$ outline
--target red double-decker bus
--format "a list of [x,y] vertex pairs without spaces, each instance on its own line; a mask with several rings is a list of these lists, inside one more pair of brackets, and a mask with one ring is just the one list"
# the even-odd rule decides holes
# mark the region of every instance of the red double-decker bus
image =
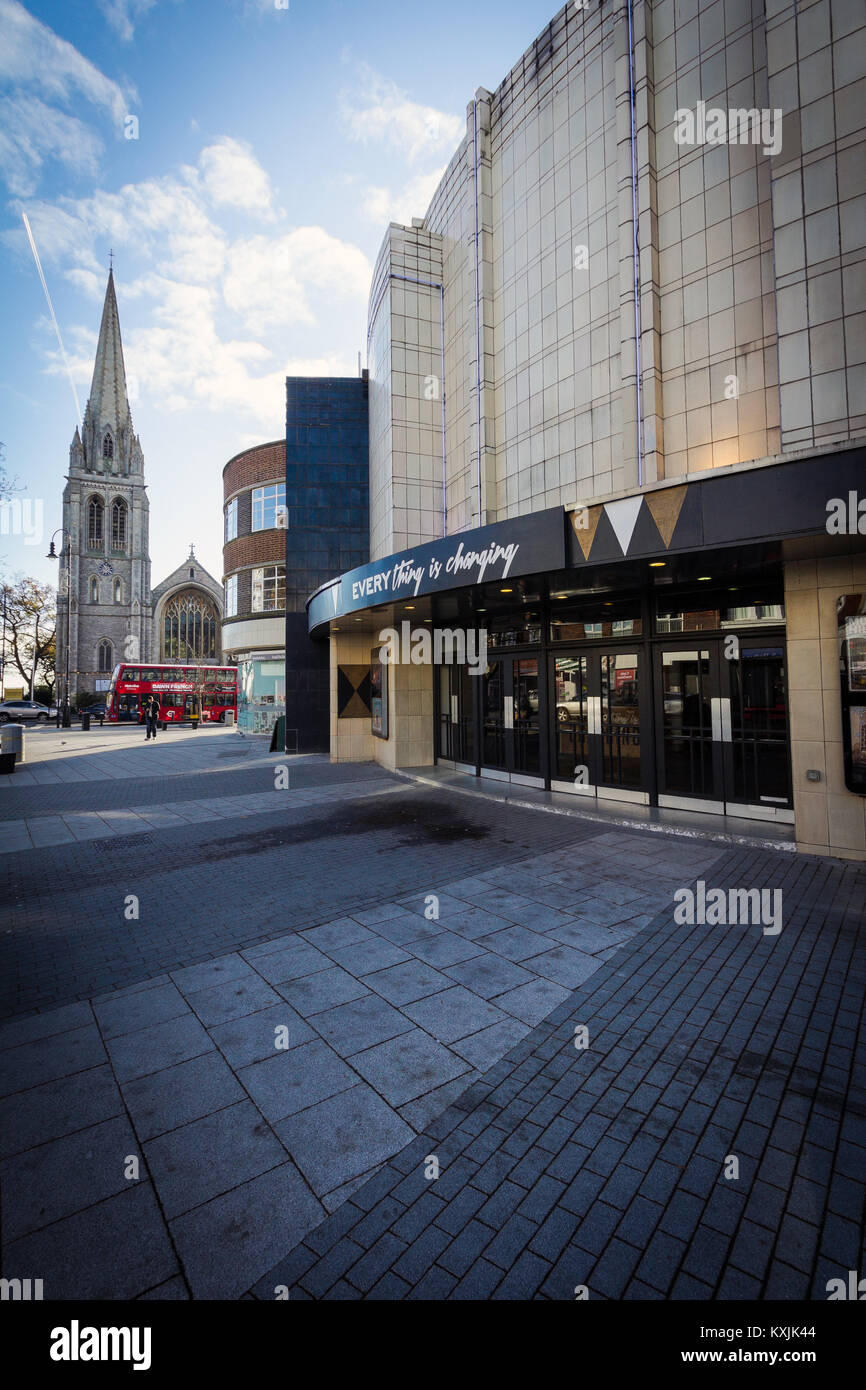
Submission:
[[160,720],[166,724],[183,722],[196,715],[204,722],[224,722],[227,712],[232,711],[237,720],[237,668],[172,664],[121,663],[114,668],[106,700],[106,719],[110,722],[142,722],[142,704],[147,696],[154,693],[160,702]]

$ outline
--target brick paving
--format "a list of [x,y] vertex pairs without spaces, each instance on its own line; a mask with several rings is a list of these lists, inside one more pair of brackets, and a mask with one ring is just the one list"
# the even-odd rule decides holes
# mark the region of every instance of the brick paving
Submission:
[[[866,970],[863,868],[809,858],[731,851],[712,869],[715,886],[780,887],[786,904],[783,931],[771,938],[755,927],[675,926],[670,907],[614,955],[335,1212],[252,1288],[254,1297],[272,1300],[284,1286],[292,1299],[573,1299],[581,1286],[591,1299],[827,1299],[827,1281],[863,1268],[866,1179],[866,1060],[863,1011]],[[588,1028],[589,1047],[575,1049],[575,1027]],[[724,1176],[731,1155],[740,1162],[737,1178]],[[439,1178],[429,1176],[431,1156],[439,1162]]]
[[[0,789],[0,816],[86,825],[125,808],[109,798],[121,784],[140,831],[1,855],[8,888],[0,950],[8,1021],[0,1027],[0,1166],[4,1277],[44,1277],[47,1297],[271,1299],[284,1284],[295,1298],[572,1298],[579,1283],[595,1298],[823,1297],[825,1280],[859,1267],[866,1146],[863,1063],[853,1052],[863,1004],[863,867],[587,823],[401,782],[378,770],[291,759],[291,791],[274,793],[271,758],[227,778],[219,763],[226,739],[214,731],[169,775]],[[672,894],[701,876],[714,886],[782,887],[785,927],[772,938],[756,927],[675,926]],[[141,918],[126,922],[121,906],[129,892],[140,894]],[[739,1157],[739,1178],[721,1176],[726,1156]],[[589,1048],[574,1048],[576,1026],[588,1027]]]

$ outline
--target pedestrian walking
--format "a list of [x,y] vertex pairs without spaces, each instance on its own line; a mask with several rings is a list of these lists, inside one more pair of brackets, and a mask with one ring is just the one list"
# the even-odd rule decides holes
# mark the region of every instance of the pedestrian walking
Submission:
[[155,740],[157,736],[157,728],[160,712],[160,707],[158,699],[156,695],[151,695],[145,700],[144,712],[147,731],[146,736],[146,742],[152,737]]

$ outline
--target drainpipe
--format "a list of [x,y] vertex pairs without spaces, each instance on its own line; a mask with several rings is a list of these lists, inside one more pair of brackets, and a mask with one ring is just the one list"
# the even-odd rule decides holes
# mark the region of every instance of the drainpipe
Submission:
[[634,295],[637,429],[638,471],[638,486],[642,486],[644,482],[642,415],[641,355],[640,344],[641,334],[639,249],[636,139],[635,124],[634,44],[633,33],[633,0],[628,0],[629,83],[630,111],[631,171],[632,184]]
[[475,273],[476,362],[476,402],[478,456],[477,460],[478,526],[482,524],[482,490],[481,379],[480,275],[479,260],[480,235],[479,228],[479,166],[480,162],[478,132],[478,100],[476,95],[473,104],[474,126],[473,135],[474,157],[474,249]]

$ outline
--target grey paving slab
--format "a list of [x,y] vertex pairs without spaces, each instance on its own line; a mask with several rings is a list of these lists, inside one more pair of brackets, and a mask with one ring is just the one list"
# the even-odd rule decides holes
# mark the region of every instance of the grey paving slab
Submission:
[[122,1086],[123,1097],[140,1140],[144,1141],[244,1099],[246,1094],[224,1059],[214,1050],[152,1074],[127,1081]]
[[463,911],[449,916],[443,922],[450,931],[474,941],[481,937],[485,937],[497,931],[509,928],[513,925],[506,919],[480,906],[468,907]]
[[276,1130],[297,1165],[317,1195],[323,1196],[379,1164],[404,1147],[414,1136],[414,1131],[368,1086],[363,1083],[276,1124]]
[[335,1051],[323,1041],[317,1040],[278,1054],[266,1060],[242,1068],[237,1075],[265,1117],[273,1123],[330,1097],[358,1083],[359,1076],[344,1063]]
[[607,927],[596,922],[584,921],[579,918],[547,930],[546,934],[564,944],[588,954],[593,955],[629,940],[634,934],[634,930],[626,926],[615,926]]
[[398,946],[405,946],[407,950],[412,950],[416,942],[433,939],[439,935],[441,930],[436,920],[428,920],[414,913],[404,910],[400,916],[395,916],[376,923],[373,929],[376,935],[389,941]]
[[298,1243],[322,1218],[324,1211],[293,1163],[287,1163],[239,1186],[169,1223],[195,1299],[235,1299],[256,1282],[275,1265],[280,1255]]
[[462,1057],[477,1071],[484,1072],[498,1061],[528,1033],[528,1025],[515,1018],[510,1018],[453,1043],[451,1048]]
[[167,1280],[156,1287],[137,1296],[140,1301],[190,1301],[190,1296],[185,1281],[180,1275],[174,1278]]
[[120,1083],[156,1072],[214,1049],[214,1045],[199,1021],[191,1014],[107,1040],[106,1044],[118,1079]]
[[556,1006],[568,997],[570,991],[559,985],[547,980],[537,980],[530,984],[521,986],[497,997],[497,1006],[509,1014],[532,1026],[538,1023],[550,1013]]
[[327,952],[336,948],[376,939],[373,933],[351,917],[344,917],[300,933],[302,938],[317,949]]
[[263,956],[256,957],[254,961],[255,968],[264,979],[275,986],[330,968],[334,963],[329,957],[307,943],[293,942],[282,949]]
[[353,1067],[394,1107],[400,1106],[426,1092],[469,1071],[468,1065],[419,1028],[411,1032],[355,1055],[352,1060]]
[[330,952],[336,962],[346,970],[359,977],[411,959],[408,954],[391,943],[378,937],[371,940],[342,948],[335,949]]
[[274,1056],[277,1051],[286,1051],[315,1039],[317,1034],[290,1005],[282,1000],[277,1004],[265,1009],[210,1028],[209,1033],[232,1067],[239,1068]]
[[404,1103],[398,1107],[398,1113],[414,1130],[421,1132],[433,1121],[437,1119],[477,1079],[477,1073],[471,1069],[454,1079],[425,1092],[414,1099]]
[[56,1035],[42,1037],[9,1049],[0,1054],[0,1096],[12,1094],[54,1079],[94,1067],[106,1061],[106,1051],[94,1022]]
[[125,1173],[126,1157],[139,1154],[138,1143],[124,1114],[50,1141],[6,1159],[0,1165],[4,1241],[11,1241],[125,1190],[130,1185]]
[[4,1277],[33,1278],[33,1270],[44,1270],[44,1296],[46,1300],[130,1300],[179,1273],[179,1266],[150,1183],[142,1181],[119,1194],[9,1244],[4,1248]]
[[557,943],[554,938],[534,932],[522,926],[510,925],[503,930],[497,931],[480,939],[487,948],[508,959],[520,963],[549,950]]
[[235,979],[186,994],[189,1005],[205,1026],[210,1027],[263,1010],[269,1006],[280,1003],[280,995],[257,975]]
[[412,1029],[413,1021],[376,994],[372,993],[359,999],[345,1003],[312,1017],[312,1025],[341,1057],[347,1057]]
[[59,816],[55,817],[45,817],[28,821],[28,829],[33,846],[37,848],[47,846],[75,842],[76,837]]
[[103,1065],[52,1081],[0,1100],[0,1157],[6,1157],[81,1129],[87,1128],[123,1112],[123,1102],[109,1066]]
[[447,974],[451,981],[462,985],[476,994],[487,1000],[518,986],[532,982],[537,976],[510,960],[488,952],[468,960],[446,967]]
[[421,940],[417,940],[411,943],[412,954],[433,966],[442,969],[459,962],[484,954],[487,948],[444,929],[437,936]]
[[229,981],[244,979],[251,980],[254,976],[254,970],[237,952],[217,958],[172,971],[171,975],[174,982],[184,993],[190,993]]
[[151,1177],[166,1215],[170,1219],[235,1188],[246,1181],[281,1165],[286,1159],[285,1150],[252,1103],[245,1099],[173,1130],[146,1143],[144,1148]]
[[600,963],[598,959],[567,946],[563,945],[539,955],[534,955],[529,963],[533,972],[553,981],[570,990],[582,983],[598,968]]
[[404,1012],[412,1019],[441,1042],[449,1043],[504,1020],[506,1015],[498,1008],[458,984],[449,989],[426,998],[404,1006]]
[[10,1020],[0,1024],[0,1051],[60,1034],[93,1023],[93,1016],[90,1005],[86,1000],[25,1018]]
[[422,962],[411,960],[364,977],[364,983],[394,1005],[403,1005],[450,987],[452,981],[445,975]]
[[339,966],[332,967],[298,979],[285,982],[279,986],[279,992],[301,1016],[308,1017],[355,998],[359,998],[369,992],[367,986]]
[[104,1038],[112,1038],[190,1013],[190,1009],[183,996],[174,984],[168,983],[163,986],[94,1003],[94,1011]]

